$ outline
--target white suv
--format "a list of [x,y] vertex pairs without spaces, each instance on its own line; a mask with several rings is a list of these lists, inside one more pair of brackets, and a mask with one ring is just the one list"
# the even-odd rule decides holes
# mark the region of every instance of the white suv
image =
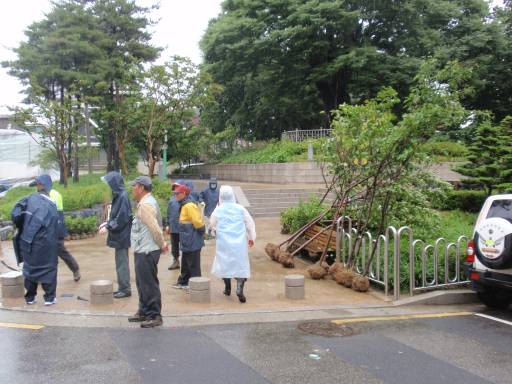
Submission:
[[472,287],[477,293],[480,300],[488,307],[502,309],[507,308],[512,301],[512,194],[491,196],[487,198],[478,216],[473,233],[473,239],[468,242],[467,255],[464,265],[466,274],[472,282]]

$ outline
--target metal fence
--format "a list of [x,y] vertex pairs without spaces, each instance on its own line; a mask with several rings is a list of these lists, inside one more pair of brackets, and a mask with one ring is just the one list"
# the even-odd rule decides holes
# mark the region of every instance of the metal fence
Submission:
[[[388,227],[384,233],[375,239],[370,232],[360,233],[352,225],[352,221],[350,217],[345,216],[338,219],[336,237],[336,259],[343,263],[348,259],[355,260],[354,264],[358,273],[363,272],[367,264],[367,260],[375,246],[375,254],[368,269],[368,278],[373,282],[383,287],[385,295],[388,295],[392,283],[394,300],[399,300],[401,292],[400,282],[401,276],[401,263],[406,256],[408,262],[409,292],[411,296],[420,291],[432,290],[444,287],[467,284],[469,280],[463,279],[461,259],[464,255],[468,240],[466,236],[460,236],[456,243],[448,243],[446,239],[440,237],[432,244],[426,244],[423,240],[414,239],[413,230],[409,227],[405,226],[398,229],[392,226]],[[407,240],[407,251],[401,254],[402,238]],[[454,256],[451,262],[450,255]],[[417,269],[419,273],[418,278],[416,273]]]
[[330,136],[332,129],[325,129],[305,130],[301,130],[295,129],[297,130],[287,131],[283,132],[281,138],[283,140],[285,139],[297,142],[309,139],[315,139]]

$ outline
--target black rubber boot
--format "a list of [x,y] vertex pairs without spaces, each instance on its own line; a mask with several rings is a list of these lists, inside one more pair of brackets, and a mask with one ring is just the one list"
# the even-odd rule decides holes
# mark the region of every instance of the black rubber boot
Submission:
[[225,278],[223,279],[225,286],[225,288],[223,292],[225,295],[230,296],[231,292],[231,279],[227,278]]
[[236,293],[241,303],[245,303],[246,301],[246,297],[245,297],[243,292],[244,286],[246,279],[244,278],[236,278],[237,282],[237,289]]

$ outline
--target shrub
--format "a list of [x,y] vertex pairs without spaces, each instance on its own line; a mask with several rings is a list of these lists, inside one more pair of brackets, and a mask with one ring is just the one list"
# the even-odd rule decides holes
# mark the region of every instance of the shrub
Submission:
[[281,163],[303,161],[307,160],[307,153],[308,143],[312,143],[315,155],[316,154],[320,153],[322,147],[323,139],[300,142],[294,142],[286,140],[282,141],[259,142],[254,145],[253,148],[244,150],[238,153],[226,157],[221,161],[224,163]]
[[97,221],[96,216],[84,217],[86,218],[80,217],[70,217],[65,217],[65,221],[68,231],[70,235],[77,234],[83,234],[92,232],[96,232],[97,226]]
[[422,148],[426,153],[430,155],[437,161],[458,161],[465,160],[468,154],[468,150],[465,145],[458,142],[448,141],[433,141],[427,143],[422,146]]
[[282,212],[280,218],[282,230],[283,233],[292,233],[298,230],[327,209],[327,207],[321,204],[319,198],[315,196],[306,201],[300,201],[297,207],[291,207]]
[[484,202],[487,197],[486,191],[468,190],[453,190],[448,192],[446,200],[444,202],[440,202],[440,206],[438,208],[446,210],[454,210],[458,209],[467,212],[479,212]]

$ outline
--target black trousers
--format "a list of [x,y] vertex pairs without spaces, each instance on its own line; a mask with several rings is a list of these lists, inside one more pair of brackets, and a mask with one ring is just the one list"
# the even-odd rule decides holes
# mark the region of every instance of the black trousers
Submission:
[[79,270],[79,266],[75,258],[69,253],[65,247],[64,243],[64,239],[58,239],[58,255],[65,263],[68,267],[73,273]]
[[201,249],[191,252],[182,252],[181,269],[181,273],[178,279],[178,284],[183,285],[188,285],[188,282],[191,277],[197,277],[201,276],[200,259],[200,255]]
[[[56,291],[57,283],[56,278],[53,282],[49,283],[41,283],[42,287],[44,291],[44,301],[53,301],[56,296]],[[25,299],[27,301],[33,301],[37,294],[38,283],[25,278],[24,282],[25,290],[26,288]]]
[[175,260],[179,260],[179,233],[171,233],[170,237],[171,243],[171,252],[174,259]]
[[136,281],[136,285],[139,297],[139,312],[140,314],[149,318],[154,318],[161,315],[161,294],[159,286],[158,273],[158,263],[160,258],[161,252],[159,249],[148,253],[134,253]]

